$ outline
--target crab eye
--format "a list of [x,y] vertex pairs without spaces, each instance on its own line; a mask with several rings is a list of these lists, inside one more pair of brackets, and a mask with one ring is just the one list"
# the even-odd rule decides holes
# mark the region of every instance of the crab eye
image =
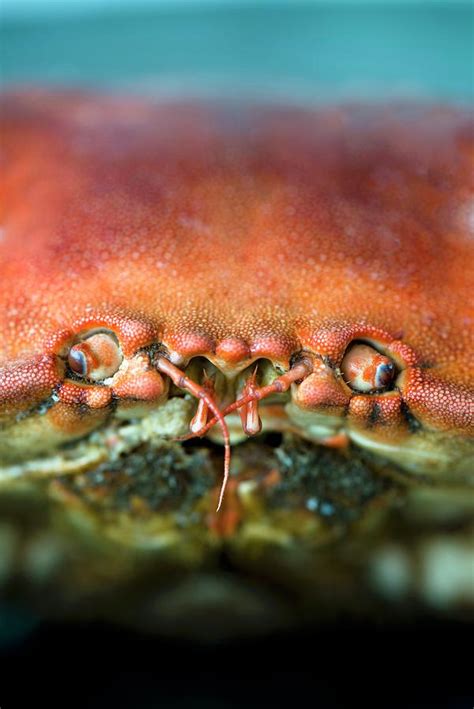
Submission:
[[346,383],[353,389],[360,392],[369,392],[377,390],[383,390],[389,388],[392,383],[395,376],[396,369],[393,363],[387,356],[383,355],[369,345],[361,344],[355,344],[348,349],[341,364],[341,372]]
[[73,372],[79,376],[83,377],[87,377],[88,373],[88,365],[87,358],[85,354],[82,350],[82,345],[74,345],[69,352],[68,357],[68,362],[69,366]]
[[113,375],[118,369],[122,361],[123,357],[121,350],[114,336],[106,333],[96,333],[84,340],[72,346],[69,351],[67,360],[70,368],[79,377],[95,381],[99,381],[107,378]]

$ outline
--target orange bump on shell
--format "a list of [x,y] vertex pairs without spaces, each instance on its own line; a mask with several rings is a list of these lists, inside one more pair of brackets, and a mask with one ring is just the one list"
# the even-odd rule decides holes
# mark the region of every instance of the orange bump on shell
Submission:
[[180,331],[175,333],[165,333],[163,341],[167,349],[175,353],[179,353],[179,357],[184,360],[197,356],[211,355],[215,348],[215,344],[214,339],[204,334],[193,332]]
[[[344,390],[336,379],[333,371],[321,362],[319,366],[315,365],[315,370],[304,379],[301,383],[293,385],[293,397],[294,401],[299,407],[310,410],[329,409],[329,408],[337,410],[342,413],[348,404],[351,396]],[[337,411],[331,411],[331,413],[337,413]]]
[[149,371],[134,374],[133,376],[121,377],[113,387],[113,392],[115,396],[121,399],[130,399],[142,401],[150,401],[159,402],[167,392],[167,387],[162,377],[156,371],[148,370]]
[[261,335],[256,338],[250,346],[252,358],[266,358],[272,361],[283,362],[287,365],[291,356],[300,349],[300,344],[298,340],[289,336],[282,335],[278,336],[269,335],[267,336]]
[[122,369],[114,376],[111,384],[114,395],[121,399],[131,399],[141,401],[150,401],[159,402],[168,393],[168,383],[155,369],[151,367],[148,356],[144,354],[138,354],[126,363],[126,366]]
[[245,361],[250,358],[251,354],[249,346],[245,340],[238,338],[225,338],[218,343],[216,349],[216,356],[229,364],[237,364]]
[[112,397],[112,393],[109,387],[97,385],[91,385],[68,380],[70,381],[64,381],[58,389],[57,394],[60,401],[65,404],[78,405],[84,405],[93,409],[97,409],[105,407],[110,403]]

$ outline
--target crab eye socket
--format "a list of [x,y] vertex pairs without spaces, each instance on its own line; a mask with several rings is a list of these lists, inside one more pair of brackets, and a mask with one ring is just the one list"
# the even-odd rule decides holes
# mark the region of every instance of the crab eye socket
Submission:
[[107,378],[113,375],[118,369],[122,361],[123,357],[120,347],[114,336],[106,333],[96,333],[71,347],[67,358],[68,364],[73,373],[82,378],[94,381],[99,381]]
[[354,390],[363,393],[384,390],[390,388],[396,373],[396,369],[394,363],[386,356],[382,354],[372,347],[368,345],[358,343],[350,347],[347,351],[341,364],[341,370],[344,379],[348,386]]

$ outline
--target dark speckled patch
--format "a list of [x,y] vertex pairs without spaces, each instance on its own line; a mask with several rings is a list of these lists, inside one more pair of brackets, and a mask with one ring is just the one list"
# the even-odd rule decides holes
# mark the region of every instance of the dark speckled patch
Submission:
[[422,427],[421,423],[415,418],[406,404],[402,400],[401,411],[408,425],[408,427],[411,433],[415,433],[421,429]]
[[164,442],[153,446],[143,445],[125,456],[115,461],[104,463],[93,470],[76,476],[62,476],[56,480],[70,491],[76,494],[86,503],[100,509],[143,513],[148,512],[167,512],[179,509],[183,511],[190,508],[195,501],[201,499],[206,492],[215,485],[215,477],[208,449],[202,448],[189,450],[175,444]]
[[345,523],[357,520],[372,501],[393,487],[393,483],[371,467],[370,460],[356,451],[351,451],[347,456],[338,451],[316,446],[298,439],[290,439],[275,450],[282,481],[268,489],[269,505],[276,508],[282,507],[287,508],[303,507],[323,518],[330,523]]

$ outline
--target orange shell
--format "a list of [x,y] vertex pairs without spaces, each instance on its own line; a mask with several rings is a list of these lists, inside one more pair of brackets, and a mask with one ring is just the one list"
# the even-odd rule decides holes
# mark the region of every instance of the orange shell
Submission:
[[0,280],[0,414],[29,405],[63,380],[63,366],[54,360],[80,332],[103,327],[115,330],[126,358],[152,343],[159,343],[178,366],[199,354],[211,358],[225,372],[239,371],[258,358],[267,358],[287,370],[292,354],[304,349],[339,367],[348,344],[355,339],[378,342],[407,368],[401,386],[402,396],[432,427],[464,434],[473,432],[473,300],[474,284],[473,125],[467,110],[417,105],[310,108],[158,103],[134,98],[117,98],[84,93],[34,91],[4,95],[1,113],[2,134]]

